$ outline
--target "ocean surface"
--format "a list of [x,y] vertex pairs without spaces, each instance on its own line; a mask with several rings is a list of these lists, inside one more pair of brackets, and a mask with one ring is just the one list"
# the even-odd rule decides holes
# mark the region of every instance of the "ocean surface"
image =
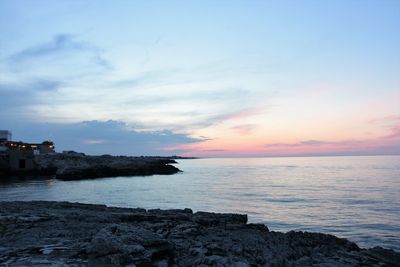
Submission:
[[60,181],[53,179],[42,180],[38,179],[0,181],[0,201],[21,200],[40,200],[77,201],[87,203],[99,203],[113,206],[153,208],[191,208],[195,211],[199,210],[221,212],[248,213],[250,222],[265,223],[271,230],[278,231],[298,230],[329,233],[355,241],[362,247],[380,246],[400,251],[400,156],[362,156],[357,157],[296,157],[274,158],[239,158],[180,160],[177,166],[184,172],[173,175],[158,175],[143,177],[122,177],[75,181]]

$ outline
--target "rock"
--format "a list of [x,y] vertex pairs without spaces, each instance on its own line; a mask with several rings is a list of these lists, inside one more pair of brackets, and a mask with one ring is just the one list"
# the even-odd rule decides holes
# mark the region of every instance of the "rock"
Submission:
[[110,231],[109,227],[108,227],[101,230],[96,234],[88,245],[86,250],[87,254],[95,258],[112,254],[114,254],[123,250],[122,243],[112,232],[113,230]]
[[37,166],[37,171],[46,174],[55,174],[57,179],[67,180],[91,179],[105,177],[128,176],[163,174],[173,174],[178,172],[181,170],[170,164],[177,163],[173,159],[157,157],[138,157],[116,156],[105,155],[99,156],[89,156],[82,153],[78,153],[71,151],[61,153],[55,153],[40,155],[35,158],[35,163]]
[[193,221],[204,226],[220,225],[224,225],[225,226],[228,224],[246,224],[247,222],[247,215],[237,214],[221,214],[217,213],[201,212],[196,212],[193,217]]
[[247,216],[238,214],[220,214],[204,212],[193,213],[190,209],[178,210],[151,210],[108,207],[104,205],[96,205],[62,202],[31,201],[33,202],[0,202],[0,266],[159,266],[234,266],[238,267],[263,266],[400,266],[400,253],[379,247],[364,249],[360,248],[354,243],[347,240],[324,234],[292,231],[287,233],[271,232],[261,224],[247,224]]

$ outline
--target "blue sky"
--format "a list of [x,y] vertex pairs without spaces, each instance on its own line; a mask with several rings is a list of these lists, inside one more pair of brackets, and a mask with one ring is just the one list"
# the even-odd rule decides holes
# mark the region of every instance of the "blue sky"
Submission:
[[49,138],[55,141],[59,150],[70,149],[99,154],[165,155],[172,154],[211,156],[252,156],[330,154],[400,154],[400,74],[400,1],[10,1],[0,0],[0,82],[1,128],[10,129],[16,139],[38,141]]

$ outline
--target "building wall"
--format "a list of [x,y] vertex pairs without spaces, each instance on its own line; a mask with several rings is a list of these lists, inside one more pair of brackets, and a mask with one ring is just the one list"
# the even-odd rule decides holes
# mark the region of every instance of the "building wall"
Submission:
[[46,144],[40,144],[39,147],[40,154],[46,154],[54,152],[54,148],[53,147],[55,146]]
[[31,150],[24,150],[14,149],[9,151],[9,157],[10,167],[11,171],[30,171],[35,169],[34,158],[33,151]]
[[9,158],[8,154],[0,152],[0,175],[3,172],[5,172],[9,170]]

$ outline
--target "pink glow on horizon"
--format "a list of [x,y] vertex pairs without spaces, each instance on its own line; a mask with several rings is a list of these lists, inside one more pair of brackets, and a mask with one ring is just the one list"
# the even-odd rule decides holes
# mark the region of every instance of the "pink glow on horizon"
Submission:
[[290,156],[313,155],[359,155],[386,154],[399,154],[400,150],[400,124],[388,129],[386,134],[376,138],[364,139],[353,139],[337,141],[330,141],[310,140],[288,143],[264,143],[256,142],[245,144],[241,143],[235,144],[222,144],[213,140],[209,140],[202,142],[162,148],[165,151],[170,151],[185,156],[211,157],[236,156]]
[[390,123],[398,121],[400,122],[400,116],[396,115],[389,115],[391,116],[379,117],[375,117],[368,120],[368,122],[372,124],[383,123]]

